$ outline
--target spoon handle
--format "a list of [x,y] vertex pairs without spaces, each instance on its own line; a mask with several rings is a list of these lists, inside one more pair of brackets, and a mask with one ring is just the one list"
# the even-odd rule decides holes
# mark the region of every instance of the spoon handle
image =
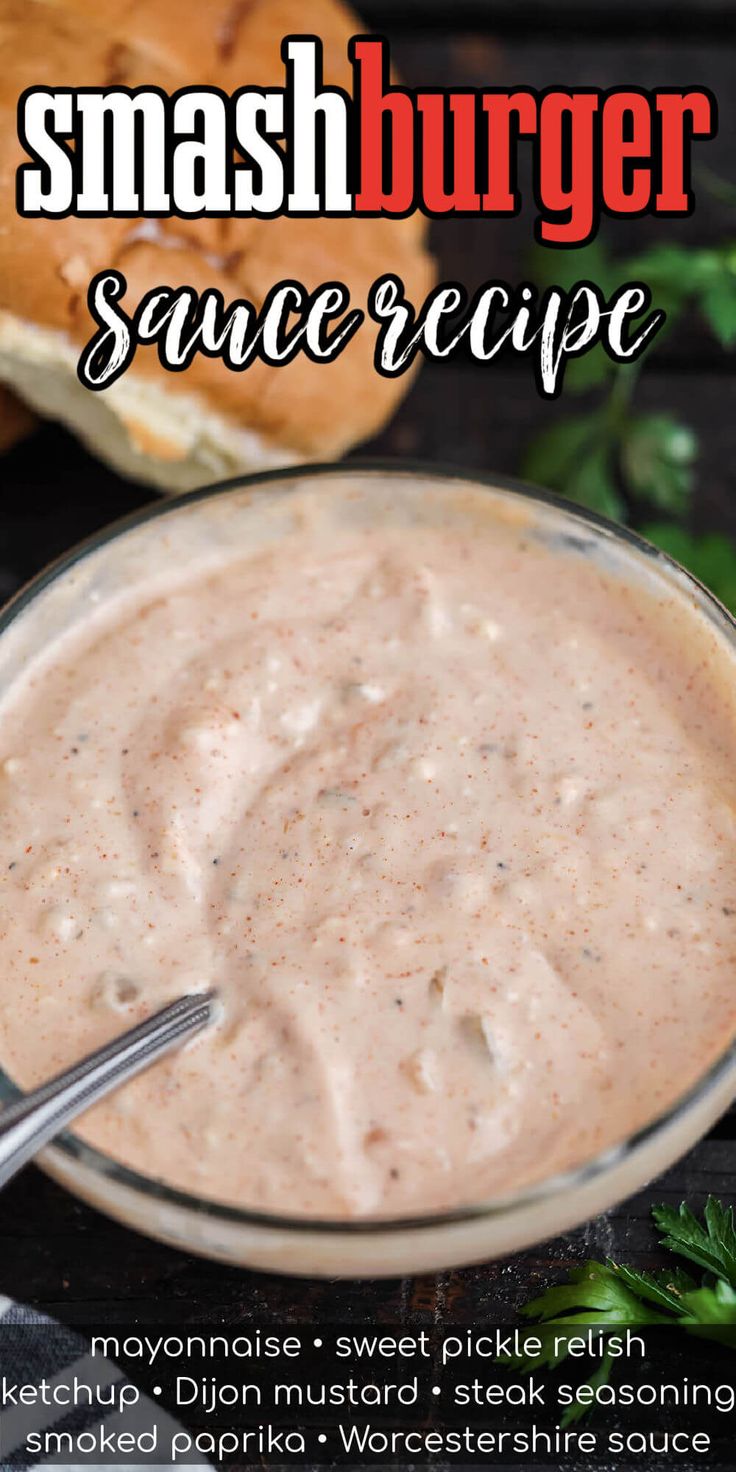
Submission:
[[216,992],[210,991],[185,996],[173,1002],[0,1112],[0,1188],[70,1121],[104,1095],[142,1070],[185,1039],[205,1027],[212,1018]]

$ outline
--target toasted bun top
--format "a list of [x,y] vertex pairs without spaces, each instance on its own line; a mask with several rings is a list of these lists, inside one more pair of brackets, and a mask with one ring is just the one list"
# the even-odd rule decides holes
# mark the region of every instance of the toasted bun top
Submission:
[[[363,305],[371,282],[389,269],[403,278],[409,298],[421,302],[434,278],[431,261],[423,247],[425,223],[419,215],[404,220],[319,218],[162,220],[20,218],[15,211],[15,174],[26,157],[17,138],[16,110],[19,94],[28,86],[156,85],[169,93],[188,85],[215,85],[228,94],[249,83],[261,86],[284,85],[280,49],[284,34],[315,33],[324,41],[324,83],[351,87],[346,41],[362,26],[338,0],[0,0],[0,52],[6,61],[0,77],[0,309],[37,326],[58,330],[80,347],[95,330],[86,305],[87,284],[100,269],[119,268],[128,280],[127,311],[146,290],[159,285],[219,288],[227,302],[242,296],[260,305],[272,284],[289,276],[310,288],[337,278],[349,286],[352,305]],[[383,379],[373,368],[375,327],[367,320],[334,364],[314,364],[300,353],[290,365],[272,368],[259,362],[240,374],[226,369],[219,360],[197,357],[185,374],[168,374],[160,367],[154,347],[139,348],[131,373],[152,377],[171,395],[197,391],[213,408],[298,455],[335,454],[378,428],[402,392],[404,381]]]

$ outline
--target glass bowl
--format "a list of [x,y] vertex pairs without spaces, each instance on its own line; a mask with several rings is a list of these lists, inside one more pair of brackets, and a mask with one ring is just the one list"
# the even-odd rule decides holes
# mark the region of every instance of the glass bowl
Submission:
[[[731,1038],[718,1061],[672,1107],[630,1137],[580,1167],[504,1197],[446,1212],[395,1219],[325,1220],[274,1215],[188,1194],[122,1165],[67,1131],[39,1157],[41,1167],[80,1198],[141,1232],[188,1251],[247,1268],[310,1276],[393,1276],[441,1270],[512,1253],[582,1223],[637,1190],[677,1159],[710,1127],[736,1095],[736,1042]],[[381,486],[403,481],[408,497],[429,496],[432,488],[459,496],[486,491],[507,518],[533,523],[535,530],[585,555],[591,550],[683,600],[704,617],[731,653],[736,653],[736,622],[707,590],[669,558],[631,532],[535,488],[505,478],[401,462],[362,462],[267,472],[153,504],[97,534],[40,574],[0,614],[0,688],[5,688],[31,656],[62,630],[80,622],[91,607],[143,577],[141,551],[183,564],[189,550],[203,548],[197,509],[206,500],[213,547],[251,536],[266,508],[282,505],[294,486],[328,480],[369,491],[371,512],[393,514],[393,503],[381,502]],[[16,1085],[0,1070],[0,1100],[8,1102],[20,1096]]]

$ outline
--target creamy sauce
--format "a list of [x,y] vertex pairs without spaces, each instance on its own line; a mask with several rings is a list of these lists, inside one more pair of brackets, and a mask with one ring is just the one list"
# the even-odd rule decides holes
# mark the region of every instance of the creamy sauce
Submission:
[[222,1012],[215,1029],[90,1111],[78,1129],[83,1138],[143,1172],[211,1197],[283,1212],[346,1216],[446,1208],[508,1191],[588,1158],[664,1110],[724,1048],[736,1025],[736,750],[731,657],[718,635],[670,589],[646,590],[572,547],[554,546],[512,517],[454,515],[450,496],[429,521],[332,516],[329,493],[296,492],[283,534],[274,545],[232,546],[102,602],[83,627],[62,636],[8,693],[0,711],[2,908],[0,1058],[23,1087],[36,1083],[186,989],[218,986]]

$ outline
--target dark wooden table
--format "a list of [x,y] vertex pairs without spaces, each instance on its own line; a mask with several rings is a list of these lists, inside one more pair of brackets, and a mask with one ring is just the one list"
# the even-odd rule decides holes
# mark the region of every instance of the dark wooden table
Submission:
[[[507,1318],[536,1287],[583,1254],[611,1254],[634,1264],[655,1261],[647,1213],[653,1200],[700,1202],[708,1191],[736,1200],[736,1118],[730,1116],[662,1180],[621,1207],[570,1236],[502,1262],[434,1278],[356,1284],[299,1282],[229,1270],[152,1243],[102,1218],[29,1168],[0,1198],[0,1289],[57,1313],[152,1318],[171,1308],[195,1320],[202,1315],[231,1322],[368,1319],[437,1323]],[[736,178],[733,83],[736,76],[736,0],[619,0],[611,7],[578,0],[450,0],[442,6],[425,0],[375,0],[364,12],[392,37],[396,58],[409,81],[491,84],[708,84],[720,100],[721,130],[702,158],[725,178]],[[535,396],[528,368],[506,364],[486,367],[427,366],[392,424],[368,452],[451,461],[514,473],[528,437],[577,405],[543,403]],[[48,426],[8,456],[0,468],[0,598],[84,534],[148,500],[149,492],[116,479],[57,428]],[[736,363],[691,321],[661,344],[641,383],[640,404],[681,413],[698,431],[701,443],[696,517],[699,525],[736,530]],[[515,221],[446,221],[433,228],[443,275],[472,285],[489,276],[521,280],[531,236],[528,214]],[[615,249],[627,249],[661,237],[708,243],[736,234],[736,212],[701,188],[696,213],[689,221],[615,223],[605,231]]]

